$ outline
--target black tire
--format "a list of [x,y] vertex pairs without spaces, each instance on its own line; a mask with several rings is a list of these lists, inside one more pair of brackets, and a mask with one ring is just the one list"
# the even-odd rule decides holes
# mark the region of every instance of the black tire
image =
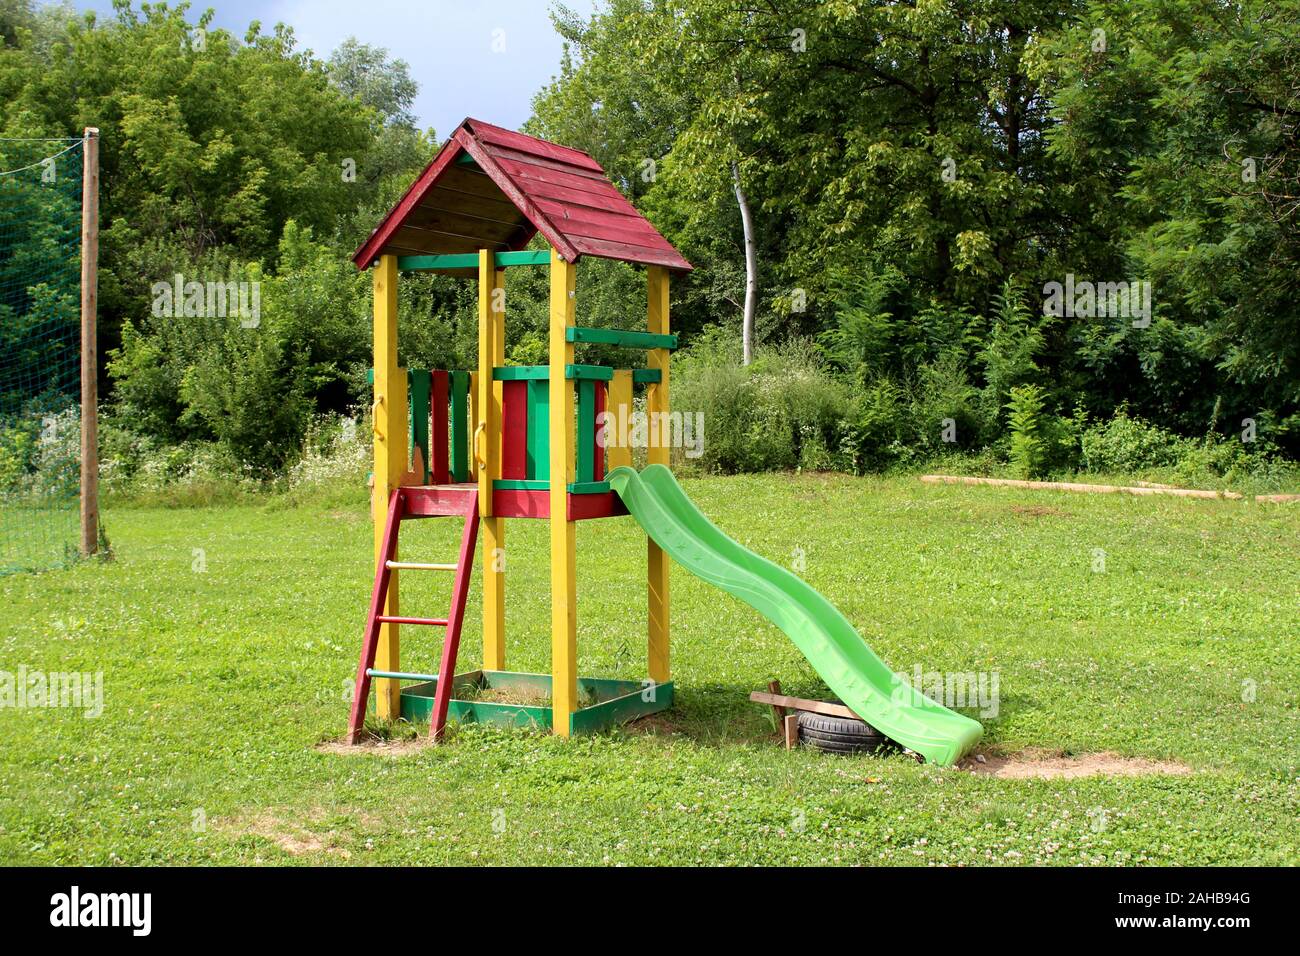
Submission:
[[799,737],[801,743],[828,752],[844,754],[871,753],[891,745],[890,741],[875,729],[861,720],[830,716],[801,710],[798,715]]

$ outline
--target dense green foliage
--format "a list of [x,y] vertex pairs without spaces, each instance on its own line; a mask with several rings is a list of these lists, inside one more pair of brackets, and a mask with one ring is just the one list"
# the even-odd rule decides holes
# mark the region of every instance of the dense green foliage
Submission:
[[[1293,103],[1300,88],[1300,0],[997,0],[912,3],[776,0],[748,9],[720,0],[610,0],[594,18],[555,11],[568,48],[554,80],[538,93],[528,131],[588,150],[697,268],[675,286],[673,323],[685,339],[676,395],[707,415],[705,467],[723,471],[795,466],[866,471],[957,452],[1021,460],[1030,447],[1009,421],[1013,394],[1038,394],[1036,471],[1087,467],[1080,432],[1120,412],[1194,448],[1253,438],[1233,459],[1300,458],[1300,236],[1297,231],[1300,149]],[[369,284],[346,259],[435,148],[432,135],[414,129],[410,71],[383,51],[350,40],[324,59],[298,48],[288,27],[233,37],[182,7],[120,5],[111,20],[7,0],[0,7],[0,136],[73,135],[90,123],[104,130],[104,216],[102,298],[110,414],[138,450],[215,444],[250,474],[277,473],[297,457],[314,417],[368,406]],[[476,358],[472,289],[454,280],[421,278],[404,282],[401,357],[407,365],[465,367]],[[261,322],[156,315],[153,287],[174,277],[261,282]],[[632,268],[591,262],[579,273],[581,322],[634,327],[644,287]],[[544,353],[544,279],[521,272],[511,283],[508,357],[533,362]],[[736,183],[754,207],[760,295],[755,366],[740,368],[745,269]],[[1127,312],[1073,297],[1053,307],[1049,283],[1136,283]],[[615,351],[592,348],[589,359],[627,361]]]

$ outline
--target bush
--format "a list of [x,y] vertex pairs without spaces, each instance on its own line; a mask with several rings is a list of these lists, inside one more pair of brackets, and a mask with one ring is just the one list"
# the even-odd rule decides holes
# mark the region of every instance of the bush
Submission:
[[1146,468],[1174,466],[1188,450],[1188,442],[1157,426],[1130,416],[1122,409],[1110,420],[1096,423],[1085,429],[1080,438],[1081,452],[1085,469],[1094,472],[1136,472]]
[[826,368],[817,351],[806,341],[796,340],[777,348],[762,348],[749,368],[741,366],[739,341],[727,333],[717,332],[704,337],[674,361],[673,408],[685,414],[703,412],[705,424],[703,454],[695,463],[710,472],[746,472],[793,468],[824,469],[835,466],[842,420],[848,404],[847,390]]

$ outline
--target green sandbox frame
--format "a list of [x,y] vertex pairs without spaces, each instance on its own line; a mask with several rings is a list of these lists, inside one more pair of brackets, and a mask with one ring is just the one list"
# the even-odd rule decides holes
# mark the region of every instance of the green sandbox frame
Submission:
[[[448,720],[544,730],[552,729],[552,710],[550,706],[511,704],[472,699],[473,692],[482,690],[527,691],[541,698],[550,698],[552,677],[544,674],[479,670],[456,675],[453,681],[453,695],[448,708]],[[670,708],[673,702],[673,682],[654,685],[637,681],[578,677],[578,699],[594,701],[571,714],[570,734],[592,733]],[[406,686],[401,693],[401,718],[411,722],[430,720],[437,684],[435,680]]]

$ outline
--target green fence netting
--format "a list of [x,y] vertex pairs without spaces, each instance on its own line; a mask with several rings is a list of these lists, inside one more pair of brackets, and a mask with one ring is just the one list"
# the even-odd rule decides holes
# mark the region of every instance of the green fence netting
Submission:
[[0,574],[60,567],[77,559],[79,543],[80,397],[80,275],[83,144],[81,140],[0,139]]

